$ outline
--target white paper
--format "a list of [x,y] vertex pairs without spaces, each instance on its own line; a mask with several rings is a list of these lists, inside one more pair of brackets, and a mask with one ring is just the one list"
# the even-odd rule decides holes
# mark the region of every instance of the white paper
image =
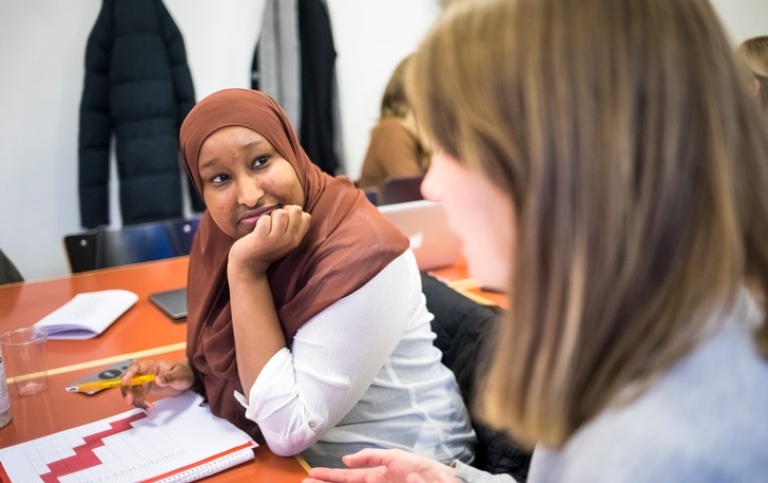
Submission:
[[138,299],[138,295],[127,290],[115,289],[76,294],[74,298],[33,325],[47,330],[49,339],[89,339],[97,336],[105,330],[126,311],[135,304]]
[[[12,482],[44,483],[43,476],[63,482],[95,482],[130,483],[168,475],[168,481],[193,481],[254,458],[253,449],[257,445],[248,435],[227,421],[212,415],[207,405],[201,406],[202,397],[190,390],[180,396],[167,398],[157,402],[155,411],[150,413],[139,409],[134,409],[115,416],[9,447],[0,450],[0,460]],[[182,472],[177,470],[191,465],[195,468]],[[217,459],[200,464],[214,455]]]

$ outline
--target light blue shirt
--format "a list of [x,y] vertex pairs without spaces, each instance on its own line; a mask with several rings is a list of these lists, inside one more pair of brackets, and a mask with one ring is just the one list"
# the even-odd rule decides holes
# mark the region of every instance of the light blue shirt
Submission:
[[[629,405],[605,410],[575,433],[559,452],[540,445],[535,448],[527,483],[617,483],[630,482],[677,483],[768,482],[768,363],[758,355],[750,332],[761,315],[753,299],[743,290],[734,309],[719,318],[719,328],[692,352],[659,378],[647,391]],[[476,483],[514,481],[510,476],[492,476],[461,464],[457,464],[457,475],[462,481]]]

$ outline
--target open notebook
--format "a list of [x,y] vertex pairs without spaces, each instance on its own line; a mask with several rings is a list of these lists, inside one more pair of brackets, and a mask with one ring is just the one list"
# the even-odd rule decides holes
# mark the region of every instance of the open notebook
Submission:
[[72,299],[38,321],[33,326],[47,330],[49,339],[88,339],[96,337],[103,332],[125,312],[135,304],[138,299],[138,295],[130,291],[118,289],[78,293]]
[[440,203],[424,200],[413,201],[379,206],[379,211],[387,218],[405,235],[409,238],[410,245],[415,254],[419,269],[423,271],[453,265],[458,259],[460,252],[460,239],[449,230],[443,207]]
[[0,449],[0,460],[11,481],[29,483],[91,481],[107,481],[115,483],[151,482],[160,483],[178,483],[193,482],[237,465],[253,460],[256,443],[245,433],[227,421],[212,415],[207,405],[202,404],[203,398],[190,390],[180,396],[163,399],[156,403],[156,411],[149,413],[140,409],[135,409],[104,419],[5,448]]

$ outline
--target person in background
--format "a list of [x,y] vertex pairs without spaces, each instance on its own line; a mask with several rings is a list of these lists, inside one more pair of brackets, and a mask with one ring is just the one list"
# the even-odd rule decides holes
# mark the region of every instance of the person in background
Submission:
[[123,376],[126,383],[136,374],[156,374],[154,383],[123,390],[127,402],[152,410],[148,395],[170,396],[192,388],[206,396],[213,413],[229,420],[279,455],[302,454],[311,465],[340,465],[341,455],[365,447],[402,448],[449,463],[453,458],[472,461],[475,437],[453,373],[441,363],[441,353],[436,349],[415,258],[406,240],[347,178],[334,178],[322,172],[305,154],[282,108],[271,97],[251,89],[223,89],[198,102],[182,125],[180,139],[188,172],[207,205],[193,243],[189,269],[187,362],[139,360]]
[[766,112],[768,112],[768,36],[759,36],[747,40],[740,44],[736,51],[738,55],[744,62],[753,76],[750,86],[753,92],[759,99],[761,105]]
[[[762,298],[768,286],[768,125],[751,95],[715,12],[707,0],[475,0],[455,3],[422,43],[407,74],[409,99],[437,151],[421,187],[426,198],[443,202],[450,226],[461,236],[471,276],[490,286],[506,287],[511,309],[496,336],[491,363],[481,382],[481,418],[534,449],[527,482],[768,482],[768,328]],[[307,482],[512,482],[510,475],[488,475],[459,462],[447,466],[407,452],[367,449],[343,459],[350,469],[312,468]]]
[[419,176],[423,175],[428,167],[431,154],[429,146],[414,118],[406,98],[404,84],[404,76],[410,55],[401,61],[393,72],[382,97],[379,120],[371,132],[369,145],[364,160],[358,183],[359,188],[379,190],[388,178],[397,178]]

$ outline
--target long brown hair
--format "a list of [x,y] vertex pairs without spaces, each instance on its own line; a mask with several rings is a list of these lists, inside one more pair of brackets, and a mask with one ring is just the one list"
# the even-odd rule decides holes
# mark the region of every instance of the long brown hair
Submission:
[[[487,420],[512,433],[520,442],[560,447],[576,429],[608,405],[628,386],[641,388],[685,354],[704,336],[707,320],[714,310],[732,302],[743,281],[751,277],[764,292],[768,284],[768,131],[716,15],[706,0],[475,0],[450,7],[421,44],[407,73],[407,91],[412,108],[436,146],[484,175],[513,198],[518,222],[510,294],[511,310],[498,333],[479,404]],[[764,355],[768,353],[768,330],[764,323],[755,338]]]

